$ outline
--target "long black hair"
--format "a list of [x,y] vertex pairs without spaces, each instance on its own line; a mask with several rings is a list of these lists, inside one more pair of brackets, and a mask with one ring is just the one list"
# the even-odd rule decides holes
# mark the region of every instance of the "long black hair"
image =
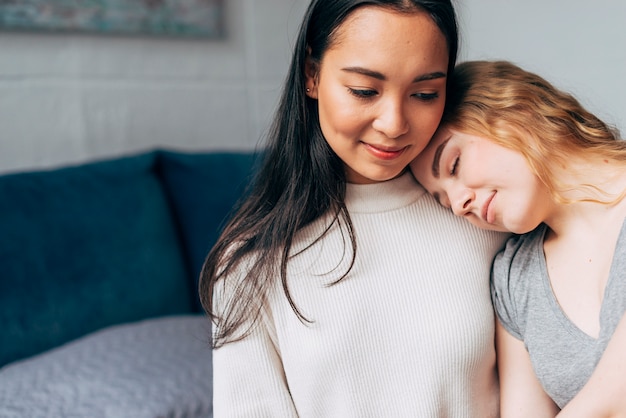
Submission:
[[[295,313],[301,320],[306,321],[293,301],[287,286],[286,269],[293,240],[299,230],[324,215],[330,214],[332,219],[341,223],[352,244],[351,264],[338,281],[348,273],[355,259],[356,245],[350,216],[344,202],[346,179],[343,162],[330,148],[321,132],[317,101],[306,96],[305,62],[307,55],[314,62],[321,63],[324,54],[333,43],[337,29],[352,11],[366,5],[378,6],[404,13],[420,11],[428,13],[446,38],[449,52],[448,75],[455,66],[458,47],[458,31],[456,17],[451,0],[313,0],[308,7],[299,30],[287,78],[284,85],[278,108],[268,134],[268,140],[260,167],[245,199],[225,227],[219,239],[206,258],[200,277],[200,295],[204,308],[216,325],[213,341],[214,348],[246,336],[258,319],[269,289],[279,277],[285,294]],[[221,279],[229,278],[229,283],[220,283],[227,288],[225,300],[213,300]]]

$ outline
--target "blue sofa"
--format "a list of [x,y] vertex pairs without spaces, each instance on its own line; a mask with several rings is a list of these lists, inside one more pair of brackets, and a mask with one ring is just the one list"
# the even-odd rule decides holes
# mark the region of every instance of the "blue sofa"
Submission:
[[256,154],[228,152],[181,152],[159,149],[138,154],[48,170],[0,175],[0,417],[90,417],[138,418],[147,417],[212,417],[210,322],[203,314],[197,294],[197,280],[203,261],[229,212],[242,193],[252,174]]

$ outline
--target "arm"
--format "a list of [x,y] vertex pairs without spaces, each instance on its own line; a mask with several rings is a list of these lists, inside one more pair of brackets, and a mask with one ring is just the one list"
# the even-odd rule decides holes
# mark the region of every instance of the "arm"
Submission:
[[298,417],[289,392],[280,356],[273,344],[263,321],[259,321],[253,332],[241,341],[229,343],[213,351],[213,392],[214,418],[236,417],[257,418],[272,417],[283,417],[287,418]]
[[620,321],[607,347],[589,380],[581,390],[566,406],[557,418],[576,418],[580,417],[593,418],[611,418],[626,417],[626,354],[626,314]]
[[556,405],[543,389],[533,370],[529,355],[522,341],[517,339],[507,332],[498,320],[496,330],[496,346],[501,398],[501,418],[532,418],[555,417],[559,410]]

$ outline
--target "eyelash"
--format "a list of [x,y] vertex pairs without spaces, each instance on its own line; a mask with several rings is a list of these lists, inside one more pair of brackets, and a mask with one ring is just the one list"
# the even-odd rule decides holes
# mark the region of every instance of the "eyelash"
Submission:
[[413,95],[415,96],[419,99],[423,101],[431,101],[437,99],[439,96],[439,94],[435,92],[436,93],[420,93]]
[[374,90],[360,89],[356,89],[348,88],[349,93],[356,97],[360,99],[369,99],[377,95],[378,93]]
[[453,162],[452,167],[450,171],[450,175],[453,176],[454,176],[457,174],[459,162],[460,162],[460,157],[458,156],[456,156]]
[[[374,97],[379,93],[374,90],[360,89],[356,89],[348,88],[348,92],[357,98],[366,100]],[[422,101],[427,102],[432,101],[438,98],[439,94],[437,92],[433,93],[417,93],[412,96]]]

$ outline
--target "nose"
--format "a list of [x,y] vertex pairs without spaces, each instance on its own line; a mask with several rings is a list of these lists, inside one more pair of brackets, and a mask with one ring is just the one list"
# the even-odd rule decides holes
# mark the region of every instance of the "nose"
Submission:
[[409,128],[409,123],[404,113],[405,109],[401,99],[397,100],[389,100],[384,103],[381,103],[381,111],[373,123],[374,129],[384,134],[386,137],[395,139],[408,132]]
[[475,198],[475,193],[470,188],[464,187],[459,187],[450,193],[449,196],[452,210],[455,215],[460,216],[464,216],[471,212],[473,201],[474,203]]

